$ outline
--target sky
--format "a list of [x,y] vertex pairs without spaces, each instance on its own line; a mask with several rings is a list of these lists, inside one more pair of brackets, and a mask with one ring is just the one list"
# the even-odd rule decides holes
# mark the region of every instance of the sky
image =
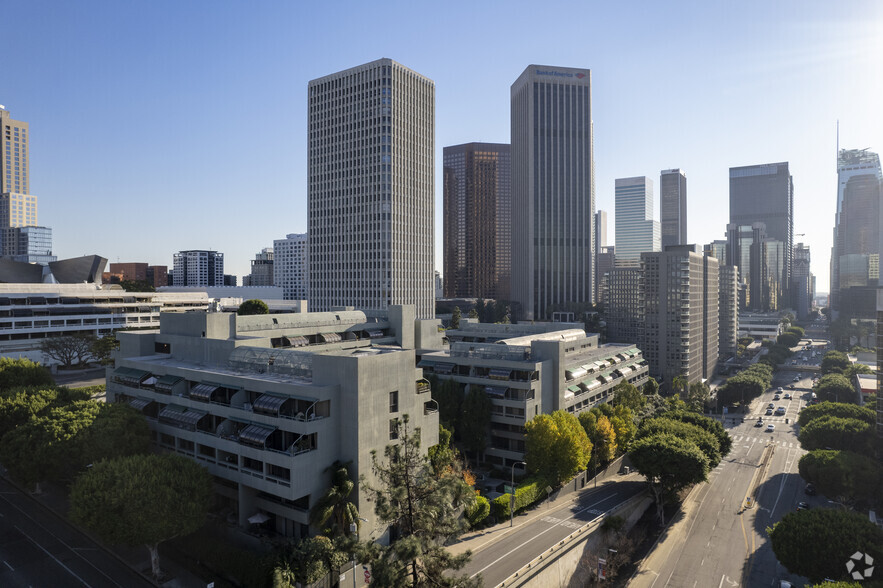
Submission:
[[484,1],[435,3],[391,0],[383,3],[195,0],[124,1],[1,0],[0,103],[30,127],[30,191],[39,198],[39,224],[53,228],[54,253],[61,258],[95,253],[114,261],[171,265],[174,251],[212,248],[225,254],[225,273],[245,275],[255,254],[287,234],[307,231],[307,83],[312,79],[387,56],[428,77],[436,83],[435,267],[442,269],[442,147],[473,141],[510,142],[509,88],[528,64],[590,68],[592,77],[597,209],[608,211],[609,242],[613,244],[614,178],[647,175],[655,182],[657,220],[659,170],[681,167],[688,177],[688,241],[700,244],[723,238],[728,217],[728,167],[788,161],[795,184],[795,242],[809,243],[818,292],[827,291],[836,191],[837,120],[841,148],[883,148],[883,3],[873,0],[799,0],[720,2],[560,2]]

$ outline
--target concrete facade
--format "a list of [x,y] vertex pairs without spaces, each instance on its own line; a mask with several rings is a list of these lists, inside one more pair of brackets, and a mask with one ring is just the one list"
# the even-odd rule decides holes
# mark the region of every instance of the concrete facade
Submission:
[[594,298],[594,230],[595,196],[593,133],[591,98],[591,71],[585,69],[529,65],[510,88],[513,208],[512,297],[519,305],[518,319],[545,320],[556,310],[566,310],[566,305],[592,302]]
[[[404,415],[409,415],[411,431],[420,430],[423,452],[438,441],[438,414],[428,384],[415,364],[416,329],[413,307],[392,306],[385,312],[340,311],[316,313],[244,316],[227,313],[162,314],[159,332],[119,334],[121,345],[114,368],[107,370],[108,401],[129,403],[145,413],[157,447],[184,455],[207,468],[215,478],[217,494],[244,527],[249,517],[262,513],[278,534],[296,538],[310,535],[308,509],[329,489],[330,475],[325,469],[336,460],[351,462],[350,473],[357,480],[362,474],[372,483],[371,451],[382,454],[385,446],[397,440]],[[351,497],[367,520],[363,536],[384,534],[358,484]]]
[[738,300],[738,268],[720,264],[719,269],[719,279],[720,283],[719,296],[719,358],[723,359],[735,356],[738,350],[739,305]]
[[218,286],[225,285],[224,276],[224,259],[223,254],[216,251],[198,250],[189,250],[175,253],[173,257],[172,284],[176,286]]
[[685,172],[679,169],[661,170],[660,177],[660,210],[661,244],[662,250],[671,245],[684,245],[688,243],[687,238],[687,182]]
[[274,276],[274,284],[283,289],[283,299],[288,300],[307,300],[309,291],[308,282],[308,234],[287,234],[285,239],[274,240],[274,262],[273,266]]
[[433,273],[434,263],[434,134],[435,88],[432,80],[390,59],[384,58],[310,81],[308,88],[309,100],[308,232],[310,236],[309,257],[309,298],[311,307],[322,312],[343,305],[382,310],[392,305],[410,304],[416,307],[418,318],[434,317]]

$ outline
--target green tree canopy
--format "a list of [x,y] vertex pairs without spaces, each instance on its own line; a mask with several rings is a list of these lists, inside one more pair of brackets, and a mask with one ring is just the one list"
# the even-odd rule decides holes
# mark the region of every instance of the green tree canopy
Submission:
[[596,464],[601,464],[608,463],[614,459],[617,449],[616,434],[609,418],[602,415],[597,421],[595,426],[594,435],[589,438],[593,445],[592,456]]
[[692,442],[701,450],[708,460],[710,469],[715,467],[721,462],[720,444],[718,440],[713,434],[698,426],[690,423],[663,417],[648,419],[643,421],[636,435],[637,440],[663,433],[667,433]]
[[644,385],[643,390],[644,396],[653,396],[658,395],[659,389],[659,384],[654,378],[650,377]]
[[462,386],[451,378],[440,378],[433,373],[429,378],[432,398],[439,404],[439,423],[449,430],[454,430],[455,426],[459,426],[459,422],[465,395]]
[[707,383],[701,382],[697,382],[689,385],[685,400],[689,409],[694,412],[700,413],[704,411],[705,406],[710,397],[710,389]]
[[481,459],[481,455],[487,446],[488,431],[490,420],[492,404],[485,391],[473,386],[463,399],[460,420],[460,438],[465,448],[474,453]]
[[617,453],[622,454],[627,450],[637,431],[634,415],[626,406],[620,405],[615,408],[614,415],[609,418],[614,430],[616,437]]
[[39,364],[25,358],[17,359],[12,359],[8,357],[0,357],[0,391],[21,387],[54,387],[54,381],[49,370]]
[[786,332],[792,333],[796,335],[801,339],[803,339],[805,335],[805,329],[802,327],[794,325],[788,328]]
[[93,359],[104,365],[108,365],[113,363],[112,356],[112,352],[119,349],[119,342],[116,338],[115,333],[108,333],[102,337],[94,340],[90,349],[90,353]]
[[747,368],[738,374],[730,378],[722,387],[717,389],[717,394],[720,401],[725,404],[732,404],[737,402],[745,404],[758,397],[769,387],[772,380],[772,369],[769,365],[758,363]]
[[145,545],[150,553],[153,576],[157,579],[161,574],[158,551],[159,544],[175,537],[187,535],[197,530],[205,521],[213,491],[211,475],[194,461],[174,454],[158,455],[138,455],[99,462],[78,478],[72,487],[70,497],[70,517],[112,545]]
[[273,588],[295,588],[309,585],[319,582],[329,574],[334,573],[347,561],[354,548],[354,540],[344,537],[330,538],[320,535],[286,545],[278,555],[274,566],[272,584]]
[[664,418],[676,420],[697,426],[705,430],[713,435],[717,439],[721,458],[726,457],[729,453],[732,447],[732,439],[719,421],[685,410],[675,410],[664,413]]
[[457,466],[458,459],[457,450],[451,447],[452,432],[440,424],[439,427],[439,440],[437,444],[428,448],[428,455],[433,471],[437,475],[451,471]]
[[471,507],[476,496],[460,477],[454,473],[436,476],[428,459],[420,449],[420,429],[411,432],[405,414],[399,443],[387,446],[382,460],[372,451],[373,472],[379,485],[370,484],[364,477],[359,481],[363,490],[375,506],[375,512],[381,522],[392,526],[394,538],[387,547],[374,542],[362,543],[359,559],[372,564],[372,582],[382,586],[428,587],[432,586],[465,587],[476,586],[480,583],[465,576],[455,576],[448,572],[461,569],[470,560],[471,552],[453,556],[443,546],[445,542],[458,536],[466,530],[467,524],[460,516],[461,509]]
[[875,561],[883,556],[883,531],[861,514],[840,509],[815,508],[786,514],[780,522],[767,529],[775,557],[792,573],[807,577],[815,584],[827,578],[848,580],[845,564],[856,551],[872,556]]
[[255,299],[251,299],[242,302],[237,311],[237,315],[241,316],[256,315],[264,315],[269,314],[269,307],[263,300]]
[[845,378],[851,383],[855,375],[859,374],[870,375],[874,373],[868,366],[860,363],[851,364],[851,365],[844,369],[842,373]]
[[798,424],[803,427],[812,420],[828,416],[856,419],[866,422],[870,425],[874,425],[876,421],[876,413],[873,409],[863,406],[847,403],[822,402],[815,405],[807,406],[801,411],[798,420]]
[[120,285],[122,289],[128,292],[154,292],[156,291],[154,286],[145,280],[122,280],[119,285]]
[[858,399],[857,394],[853,386],[848,379],[839,373],[831,373],[823,375],[819,381],[816,391],[819,400],[840,403],[856,403]]
[[849,504],[861,503],[863,506],[874,505],[883,494],[883,467],[877,461],[866,456],[849,451],[825,450],[814,450],[802,456],[799,462],[799,471],[802,478],[814,484],[824,495]]
[[801,337],[794,333],[789,330],[781,334],[777,338],[777,343],[786,347],[791,348],[797,346],[800,341]]
[[460,322],[462,317],[462,313],[459,307],[455,306],[452,312],[452,317],[450,327],[452,329],[460,329]]
[[614,397],[610,403],[615,407],[622,405],[634,411],[640,411],[645,405],[647,400],[643,393],[636,387],[625,380],[621,380],[613,390]]
[[92,348],[97,338],[91,335],[64,335],[60,336],[47,337],[41,340],[40,349],[44,355],[58,362],[66,369],[89,361],[92,357]]
[[16,388],[0,391],[0,437],[15,428],[28,422],[31,418],[40,414],[56,401],[59,392],[53,388],[28,387],[26,388]]
[[550,414],[541,414],[526,423],[525,428],[526,461],[528,470],[544,476],[557,485],[569,479],[578,472],[585,468],[591,456],[592,444],[576,416],[563,410],[557,410]]
[[831,350],[824,355],[821,364],[821,374],[841,373],[850,366],[850,361],[845,353],[835,350]]
[[798,438],[803,448],[808,451],[820,449],[848,450],[871,456],[873,452],[875,433],[874,427],[866,422],[856,419],[831,416],[824,416],[813,420],[801,428]]
[[659,523],[664,525],[664,507],[681,489],[700,482],[706,481],[709,470],[708,459],[695,443],[668,433],[661,433],[634,440],[628,457],[638,472],[645,476],[656,501]]
[[327,491],[319,498],[310,510],[310,523],[328,536],[335,536],[350,535],[350,525],[355,524],[357,531],[361,525],[357,506],[350,499],[356,483],[350,478],[347,464],[337,460],[324,471],[331,473],[331,484]]

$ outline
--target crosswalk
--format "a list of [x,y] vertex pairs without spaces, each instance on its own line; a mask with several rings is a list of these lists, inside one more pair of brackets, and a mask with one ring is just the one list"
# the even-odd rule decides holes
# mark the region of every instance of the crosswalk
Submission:
[[790,448],[795,447],[800,447],[800,443],[798,442],[777,439],[771,436],[760,436],[756,437],[744,435],[733,436],[733,443],[754,443],[759,442],[770,443],[784,447]]

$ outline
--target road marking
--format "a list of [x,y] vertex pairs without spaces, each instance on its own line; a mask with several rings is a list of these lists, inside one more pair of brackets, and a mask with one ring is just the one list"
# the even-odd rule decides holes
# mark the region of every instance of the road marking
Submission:
[[81,578],[63,563],[26,533],[15,525],[14,528],[30,541],[37,547],[56,562],[69,573],[83,584],[89,588],[93,587]]
[[[520,549],[535,539],[558,526],[554,525],[535,535],[529,539],[503,555],[483,568],[474,573],[471,578],[475,577]],[[615,493],[581,510],[574,512],[568,519],[573,518],[577,515],[590,510],[595,506],[604,502],[618,495]],[[631,496],[607,510],[608,513],[635,496]],[[584,523],[585,525],[595,521],[598,517]]]
[[10,571],[14,571],[14,569],[8,562],[4,560],[3,563],[8,567]]

